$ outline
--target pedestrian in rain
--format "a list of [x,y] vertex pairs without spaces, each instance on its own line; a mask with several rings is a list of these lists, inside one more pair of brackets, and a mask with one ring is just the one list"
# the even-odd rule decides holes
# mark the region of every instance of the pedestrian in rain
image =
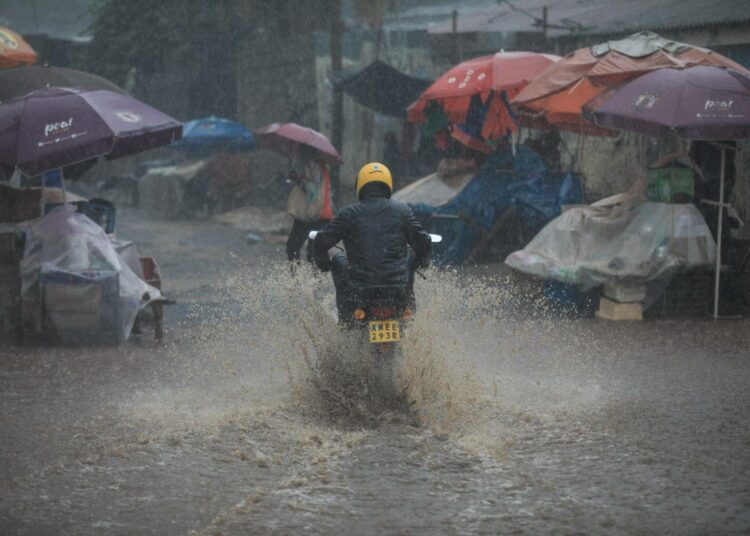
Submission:
[[[322,229],[333,217],[333,210],[331,198],[331,185],[329,169],[315,150],[306,146],[301,146],[291,165],[289,176],[295,185],[289,196],[287,210],[294,219],[293,225],[286,244],[286,248],[288,260],[293,263],[299,262],[301,256],[300,252],[308,237],[310,231]],[[308,247],[307,258],[312,263],[312,253]]]
[[[697,208],[701,211],[714,239],[718,241],[718,225],[721,175],[721,147],[726,148],[723,201],[726,204],[731,197],[735,184],[736,177],[735,154],[738,148],[734,140],[712,142],[704,141],[693,141],[690,146],[689,155],[696,172],[695,189],[695,200]],[[741,224],[731,216],[732,211],[726,206],[722,213],[722,249],[721,253],[722,265],[732,268],[721,274],[721,303],[726,309],[723,314],[735,314],[740,312],[748,305],[745,299],[738,273],[741,262],[735,241],[731,233]]]

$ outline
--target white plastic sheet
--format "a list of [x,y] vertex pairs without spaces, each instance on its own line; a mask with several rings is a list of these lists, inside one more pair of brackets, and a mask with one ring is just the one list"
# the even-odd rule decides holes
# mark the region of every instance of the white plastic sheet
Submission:
[[393,199],[403,203],[424,203],[436,207],[444,205],[460,193],[477,173],[476,165],[471,160],[451,159],[442,159],[439,164],[436,172],[420,179],[396,191],[393,195]]
[[716,252],[715,243],[702,215],[692,204],[643,203],[632,208],[619,206],[597,207],[592,206],[572,208],[548,224],[523,250],[512,253],[506,260],[506,264],[519,271],[543,278],[579,285],[583,291],[605,283],[625,283],[629,284],[648,283],[668,278],[676,273],[698,267],[712,265]]
[[69,205],[53,209],[46,217],[31,223],[26,231],[25,255],[21,262],[22,280],[22,297],[40,300],[50,320],[63,340],[77,340],[83,334],[85,338],[112,337],[119,342],[128,339],[138,311],[150,304],[152,300],[161,296],[159,290],[147,284],[121,259],[104,230],[87,216],[76,213]]

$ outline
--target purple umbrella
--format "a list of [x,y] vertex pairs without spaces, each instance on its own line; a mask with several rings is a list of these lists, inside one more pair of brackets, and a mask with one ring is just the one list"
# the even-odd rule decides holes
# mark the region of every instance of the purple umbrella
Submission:
[[750,138],[750,77],[739,72],[712,66],[698,66],[684,69],[661,69],[648,73],[607,92],[584,106],[584,114],[599,126],[629,130],[654,136],[665,136],[673,132],[684,139],[719,140]]
[[48,88],[35,91],[19,98],[0,105],[0,176],[9,176],[15,167],[26,175],[31,176],[101,156],[116,158],[136,153],[159,146],[167,145],[181,137],[182,125],[179,121],[128,96],[105,90],[90,91],[64,88]]
[[[739,72],[714,66],[697,66],[684,69],[660,69],[641,76],[602,95],[584,106],[584,115],[599,126],[629,130],[654,136],[664,136],[673,132],[684,139],[703,140],[722,140],[750,138],[750,77]],[[726,154],[726,146],[722,145],[716,263],[715,275],[714,318],[718,318],[719,286],[724,198],[724,181]]]

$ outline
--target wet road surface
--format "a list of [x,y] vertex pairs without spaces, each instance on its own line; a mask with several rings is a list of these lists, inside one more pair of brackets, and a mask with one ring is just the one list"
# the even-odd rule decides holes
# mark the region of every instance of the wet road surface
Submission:
[[[750,324],[744,320],[719,322],[688,320],[616,324],[518,316],[515,305],[524,297],[501,279],[479,281],[465,275],[432,273],[418,284],[419,316],[406,335],[399,375],[410,411],[387,411],[350,387],[359,365],[332,321],[330,282],[303,269],[295,278],[275,260],[283,255],[275,246],[246,246],[239,231],[203,223],[142,222],[131,216],[119,224],[123,235],[137,240],[160,261],[166,289],[180,304],[167,311],[167,342],[157,347],[147,333],[121,347],[3,347],[0,351],[0,533],[5,534],[430,534],[747,534],[750,530]],[[348,363],[345,373],[324,369],[336,360]]]

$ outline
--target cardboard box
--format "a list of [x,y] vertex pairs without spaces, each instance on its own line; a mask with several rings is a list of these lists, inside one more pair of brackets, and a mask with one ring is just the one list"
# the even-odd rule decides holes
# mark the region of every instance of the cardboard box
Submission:
[[59,311],[52,311],[48,310],[47,313],[53,325],[59,334],[64,335],[68,332],[88,332],[95,333],[100,331],[102,326],[102,318],[98,312]]
[[643,314],[641,303],[618,303],[603,296],[600,299],[599,309],[596,313],[596,317],[603,319],[620,321],[621,320],[643,320]]
[[602,292],[605,297],[620,303],[639,303],[645,300],[646,288],[644,284],[622,283],[604,283]]
[[665,203],[689,203],[693,201],[694,193],[694,175],[692,169],[681,167],[662,167],[664,168],[649,169],[647,173],[647,180],[646,195],[649,201]]
[[48,283],[44,284],[44,300],[45,308],[49,311],[59,312],[90,313],[99,314],[102,306],[102,285],[99,283],[71,284],[59,283]]
[[82,342],[87,341],[118,342],[120,329],[119,318],[119,273],[99,271],[78,273],[58,272],[41,273],[41,283],[44,311],[58,337],[65,342]]

